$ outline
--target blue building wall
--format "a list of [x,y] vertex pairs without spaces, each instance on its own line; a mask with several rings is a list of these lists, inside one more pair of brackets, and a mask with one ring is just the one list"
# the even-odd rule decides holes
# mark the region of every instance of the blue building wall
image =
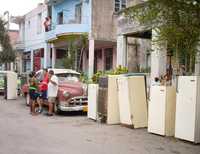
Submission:
[[[52,23],[54,28],[56,27],[58,23],[57,18],[58,20],[58,13],[63,12],[64,24],[70,24],[70,20],[71,21],[75,20],[75,8],[76,4],[80,4],[80,0],[62,0],[64,1],[60,3],[52,6]],[[91,28],[91,13],[90,8],[91,10],[90,0],[84,0],[82,4],[82,19],[81,24],[87,25],[88,29],[87,31],[89,32]],[[75,26],[74,28],[76,28]],[[75,30],[76,32],[76,29]]]

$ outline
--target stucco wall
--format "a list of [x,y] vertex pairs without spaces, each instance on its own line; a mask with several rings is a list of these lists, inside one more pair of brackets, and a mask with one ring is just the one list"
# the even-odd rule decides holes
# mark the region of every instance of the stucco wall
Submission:
[[116,41],[116,15],[114,15],[114,0],[93,0],[92,3],[92,26],[91,37],[96,40],[112,41]]
[[146,39],[130,38],[130,36],[127,40],[127,60],[128,70],[131,72],[140,71],[149,67],[150,65],[150,59],[147,59],[147,52],[151,50],[151,41],[150,39]]

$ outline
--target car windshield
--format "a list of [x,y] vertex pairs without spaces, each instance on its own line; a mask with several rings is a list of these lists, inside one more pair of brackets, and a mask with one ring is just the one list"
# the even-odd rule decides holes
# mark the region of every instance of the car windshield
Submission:
[[56,75],[58,78],[60,83],[65,82],[78,82],[79,80],[79,75],[77,74],[65,73],[61,73],[63,74],[56,74]]

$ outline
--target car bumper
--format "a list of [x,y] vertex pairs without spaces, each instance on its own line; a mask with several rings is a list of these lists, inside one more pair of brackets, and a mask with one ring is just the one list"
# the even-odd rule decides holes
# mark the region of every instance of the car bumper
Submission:
[[59,104],[58,109],[65,112],[66,110],[66,112],[69,111],[82,111],[87,112],[87,106],[78,106],[68,107],[60,105]]

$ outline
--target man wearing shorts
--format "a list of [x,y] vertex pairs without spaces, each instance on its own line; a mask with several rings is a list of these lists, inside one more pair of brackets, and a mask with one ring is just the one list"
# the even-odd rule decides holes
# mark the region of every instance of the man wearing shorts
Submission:
[[53,106],[55,102],[56,104],[56,100],[58,91],[58,80],[57,76],[54,75],[54,71],[52,70],[50,70],[49,72],[49,76],[48,91],[48,105],[49,109],[48,110],[48,114],[46,115],[51,116],[53,115]]

